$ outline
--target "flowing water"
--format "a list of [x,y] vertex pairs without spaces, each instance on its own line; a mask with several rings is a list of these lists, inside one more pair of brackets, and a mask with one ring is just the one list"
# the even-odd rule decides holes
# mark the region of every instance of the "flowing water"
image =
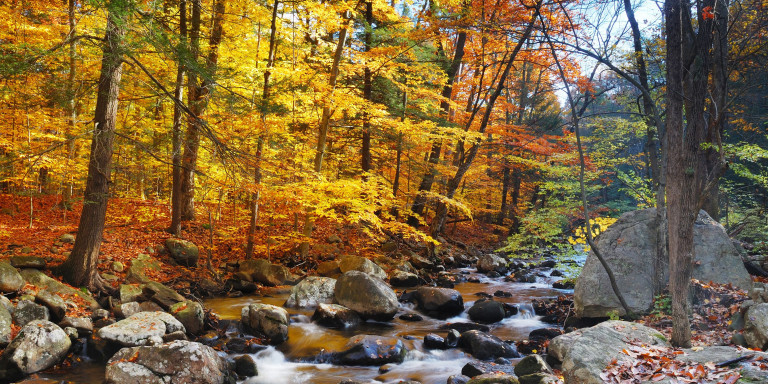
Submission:
[[[430,332],[444,336],[447,331],[439,329],[445,323],[470,322],[465,312],[458,316],[444,320],[439,320],[424,316],[422,321],[414,322],[405,321],[398,318],[402,313],[418,313],[412,304],[404,303],[395,319],[389,323],[368,322],[352,330],[329,329],[309,322],[313,310],[289,310],[292,321],[287,342],[276,347],[271,347],[253,355],[259,368],[259,376],[248,379],[245,384],[336,384],[345,379],[353,379],[365,382],[396,383],[402,380],[416,380],[424,384],[444,384],[448,376],[459,374],[462,367],[472,358],[459,349],[445,350],[425,350],[422,345],[423,337]],[[524,340],[533,329],[553,326],[541,321],[535,314],[531,305],[533,299],[550,298],[561,295],[564,291],[551,288],[550,279],[544,277],[540,283],[509,283],[500,278],[492,279],[478,274],[480,281],[460,283],[454,287],[463,295],[466,309],[470,308],[480,292],[492,295],[499,290],[510,293],[510,297],[496,297],[495,300],[515,304],[521,309],[518,314],[492,325],[490,333],[504,340]],[[382,374],[377,367],[357,367],[312,363],[314,357],[328,351],[341,351],[349,338],[358,334],[371,334],[401,337],[409,351],[404,363],[387,366],[390,370]],[[239,319],[241,309],[249,304],[258,302],[267,304],[282,305],[287,298],[287,294],[268,297],[217,298],[206,301],[205,305],[225,319]]]
[[[288,309],[291,316],[288,341],[276,347],[270,347],[253,355],[258,367],[259,375],[245,380],[243,384],[336,384],[345,379],[352,379],[364,382],[396,383],[402,380],[417,380],[424,384],[444,384],[448,376],[459,374],[462,367],[472,358],[459,349],[443,350],[425,350],[422,345],[423,337],[430,332],[443,336],[448,332],[439,328],[446,323],[470,322],[465,312],[458,316],[444,320],[439,320],[424,316],[422,321],[410,322],[399,319],[400,315],[407,313],[418,313],[412,304],[401,303],[401,308],[394,320],[388,323],[376,322],[367,322],[351,330],[330,329],[316,325],[308,320],[314,311]],[[541,321],[531,306],[531,300],[555,297],[567,292],[551,288],[552,278],[543,277],[536,283],[514,283],[474,274],[474,270],[466,269],[455,271],[479,278],[478,282],[467,282],[456,284],[455,288],[463,295],[466,310],[480,297],[477,293],[493,294],[499,290],[508,292],[510,297],[495,297],[494,300],[516,304],[520,310],[518,314],[491,325],[490,333],[504,340],[524,340],[533,329],[553,326]],[[389,370],[380,371],[379,367],[363,367],[341,366],[317,362],[316,356],[326,352],[341,351],[349,338],[358,334],[372,334],[397,337],[402,339],[409,351],[403,364],[386,365]],[[287,292],[262,296],[258,295],[233,298],[216,298],[205,301],[204,306],[211,309],[223,319],[239,319],[242,308],[252,303],[263,303],[282,306],[288,296]],[[72,368],[56,373],[48,373],[39,377],[89,384],[102,383],[105,366],[91,362],[84,362]]]

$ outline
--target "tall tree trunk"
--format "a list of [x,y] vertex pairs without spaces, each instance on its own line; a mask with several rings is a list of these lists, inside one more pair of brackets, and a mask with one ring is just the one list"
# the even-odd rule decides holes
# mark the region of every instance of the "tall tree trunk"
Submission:
[[693,231],[692,203],[693,171],[686,173],[687,160],[684,145],[683,106],[682,17],[681,0],[665,0],[665,7],[667,51],[666,57],[667,71],[667,93],[666,134],[668,155],[667,172],[668,187],[666,192],[668,208],[669,274],[672,303],[673,329],[672,341],[675,345],[683,347],[690,346],[691,333],[688,315],[689,303],[688,294],[693,248]]
[[[188,104],[193,116],[189,116],[187,131],[185,137],[185,148],[182,159],[181,198],[182,220],[194,220],[195,214],[194,208],[195,176],[200,140],[200,133],[203,122],[201,118],[205,111],[213,87],[215,83],[213,80],[218,62],[218,48],[222,38],[223,30],[222,22],[225,11],[225,0],[217,0],[215,4],[211,33],[209,37],[209,50],[206,60],[206,73],[201,82],[198,74],[191,71],[187,74],[188,82]],[[192,0],[192,7],[191,28],[189,32],[191,57],[196,61],[200,54],[200,29],[202,0]]]
[[[182,192],[182,188],[181,183],[183,171],[182,166],[182,132],[183,112],[179,101],[174,104],[174,111],[172,133],[172,161],[173,165],[172,174],[171,223],[168,231],[176,236],[181,236]],[[186,0],[180,0],[179,7],[180,14],[179,18],[180,24],[179,30],[180,40],[180,44],[178,56],[176,81],[175,85],[174,96],[178,101],[182,100],[184,87],[185,66],[182,51],[186,49],[187,22],[186,9]]]
[[314,164],[314,171],[320,174],[326,149],[327,136],[332,112],[331,107],[332,107],[333,95],[336,86],[340,63],[344,46],[346,42],[349,18],[342,26],[340,31],[336,49],[334,53],[333,61],[328,82],[331,94],[326,97],[326,102],[323,108],[321,120],[319,128],[318,139]]
[[499,215],[495,224],[502,225],[507,211],[507,198],[509,187],[511,182],[510,177],[510,168],[505,165],[503,171],[502,183],[501,202],[500,208]]
[[83,207],[73,250],[67,260],[59,267],[64,280],[75,286],[84,286],[93,291],[103,288],[97,269],[97,262],[104,229],[108,198],[115,127],[117,112],[119,88],[121,79],[123,58],[122,45],[126,20],[118,19],[123,15],[129,14],[122,1],[111,2],[104,41],[102,66],[99,82],[94,120],[94,128]]
[[[371,155],[371,136],[370,117],[368,113],[365,113],[363,125],[361,152],[361,164],[362,172],[365,174],[371,171],[372,156]],[[372,1],[365,2],[365,23],[366,21],[364,37],[365,51],[370,53],[372,41],[373,16],[372,5]],[[368,103],[372,103],[372,71],[369,65],[365,65],[364,74],[363,97]]]
[[712,68],[713,76],[712,102],[710,108],[710,122],[705,141],[710,144],[704,152],[704,159],[699,163],[705,167],[700,171],[706,175],[709,182],[704,186],[703,209],[715,220],[720,220],[719,178],[725,169],[722,146],[722,139],[727,123],[728,115],[727,111],[729,50],[728,39],[729,11],[729,0],[716,1],[715,15],[716,19],[714,35],[713,60]]
[[[495,103],[506,85],[506,80],[510,72],[515,60],[523,45],[529,38],[540,12],[541,2],[537,2],[534,13],[529,21],[523,34],[513,50],[507,57],[507,62],[493,92],[488,99],[478,132],[482,135],[488,127]],[[464,176],[471,166],[479,150],[480,143],[475,142],[459,165],[453,177],[448,181],[446,191],[446,197],[452,200]],[[431,232],[432,237],[436,238],[442,233],[448,214],[448,207],[446,203],[440,202],[437,209]],[[466,124],[467,127],[471,126],[472,122],[471,118]]]
[[[426,171],[421,179],[419,186],[418,192],[411,205],[412,215],[408,217],[408,224],[414,227],[419,225],[419,219],[417,215],[423,215],[425,206],[427,203],[427,195],[423,193],[432,190],[432,184],[434,184],[437,173],[435,166],[440,160],[440,153],[443,147],[443,141],[439,139],[432,142],[432,148],[429,153],[429,158]],[[445,99],[440,102],[440,107],[447,120],[450,112],[451,106],[449,101],[453,93],[453,84],[461,66],[461,61],[464,57],[464,47],[467,41],[467,33],[461,30],[456,38],[456,43],[453,53],[453,59],[445,73],[447,78],[441,96]]]
[[[68,169],[75,154],[75,144],[77,117],[77,97],[76,76],[77,72],[76,61],[76,55],[77,41],[75,38],[77,31],[77,21],[75,17],[75,11],[76,7],[75,0],[68,0],[68,14],[69,36],[70,40],[69,47],[69,63],[67,85],[68,107],[67,105],[70,121],[65,136],[67,143],[67,167]],[[71,209],[72,192],[74,188],[71,175],[66,175],[68,179],[64,185],[60,206],[67,210]]]
[[256,190],[252,195],[251,208],[248,233],[247,234],[246,258],[250,259],[253,255],[254,243],[254,236],[257,224],[261,192],[262,173],[261,164],[263,156],[263,149],[267,134],[266,129],[267,125],[266,121],[269,109],[270,87],[270,80],[275,56],[277,31],[276,27],[277,15],[279,0],[275,0],[273,5],[271,23],[268,57],[265,72],[262,93],[262,100],[260,110],[261,124],[264,131],[260,134],[257,145],[257,150],[254,169],[254,181]]
[[[396,167],[394,179],[393,184],[393,196],[397,196],[400,185],[401,164],[401,160],[403,148],[403,135],[401,131],[398,135],[397,147],[396,152]],[[403,110],[401,117],[401,122],[404,122],[406,118],[406,113],[408,98],[406,90],[403,90],[402,100],[402,104]]]

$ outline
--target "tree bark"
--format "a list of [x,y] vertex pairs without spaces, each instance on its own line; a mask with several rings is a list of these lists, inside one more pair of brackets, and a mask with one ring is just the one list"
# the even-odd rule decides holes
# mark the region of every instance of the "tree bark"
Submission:
[[326,149],[327,136],[332,112],[331,108],[333,99],[333,94],[336,86],[340,63],[347,35],[347,31],[349,19],[343,25],[339,33],[339,37],[334,55],[329,79],[329,83],[331,94],[326,98],[326,102],[323,108],[321,120],[319,128],[318,139],[314,164],[314,171],[320,174]]
[[[371,136],[370,117],[368,113],[364,114],[361,151],[361,164],[362,172],[365,174],[371,171],[372,156],[371,155]],[[365,52],[370,52],[372,42],[373,14],[372,1],[365,2],[365,31],[364,36]],[[368,64],[364,69],[364,74],[363,97],[368,103],[372,103],[372,70]]]
[[94,119],[94,134],[92,140],[84,202],[75,243],[71,254],[60,267],[60,271],[65,281],[75,286],[84,286],[93,292],[102,288],[97,269],[97,264],[105,223],[109,189],[115,127],[123,60],[122,45],[126,20],[118,19],[122,15],[128,14],[124,6],[118,1],[110,3],[110,8],[104,41],[102,66],[100,75]]
[[[412,215],[410,215],[407,221],[408,224],[415,227],[419,225],[419,220],[418,216],[423,215],[428,196],[422,192],[430,191],[435,179],[437,175],[437,171],[435,167],[439,161],[443,143],[440,139],[433,141],[428,161],[428,168],[425,173],[419,186],[418,191],[411,206]],[[442,91],[441,95],[445,100],[441,102],[441,109],[447,118],[450,111],[450,105],[449,100],[451,99],[455,77],[460,67],[464,54],[464,49],[466,41],[466,32],[460,31],[458,35],[454,50],[454,56],[449,67],[446,72],[447,79]]]
[[[182,161],[181,196],[182,220],[194,220],[195,216],[194,204],[195,186],[195,175],[200,143],[200,132],[203,122],[201,118],[205,111],[213,87],[215,83],[213,80],[218,62],[218,48],[222,38],[223,30],[222,22],[225,11],[225,0],[216,0],[209,43],[209,50],[206,60],[206,73],[202,81],[199,80],[200,75],[191,71],[187,74],[188,82],[188,104],[193,116],[189,116],[187,129],[184,142],[185,146]],[[200,29],[202,0],[192,0],[192,8],[191,27],[189,31],[191,56],[196,62],[200,52]]]
[[[172,174],[171,222],[168,231],[177,237],[181,235],[182,188],[181,183],[183,171],[182,164],[182,118],[184,113],[179,102],[174,103],[174,111],[172,133],[172,161],[173,165]],[[177,65],[177,72],[174,96],[177,100],[181,101],[183,97],[185,68],[184,61],[182,53],[180,49]],[[180,48],[185,48],[187,31],[186,0],[180,0],[179,7],[180,15],[179,19],[180,23],[179,31],[180,39]]]
[[[75,0],[68,0],[68,14],[69,36],[70,40],[69,47],[69,69],[67,83],[68,111],[70,120],[65,137],[68,142],[66,147],[67,151],[67,167],[68,169],[75,154],[75,144],[77,117],[78,119],[77,102],[76,75],[77,74],[76,57],[77,40],[75,36],[77,32],[77,21],[75,17],[75,11],[76,7]],[[68,210],[71,209],[71,202],[74,185],[71,175],[66,175],[68,179],[64,185],[60,207]]]

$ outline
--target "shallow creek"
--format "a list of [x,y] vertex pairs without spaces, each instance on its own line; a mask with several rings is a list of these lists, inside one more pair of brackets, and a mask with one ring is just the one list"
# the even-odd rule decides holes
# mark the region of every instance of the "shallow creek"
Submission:
[[[424,384],[444,384],[448,376],[458,374],[471,357],[459,349],[445,350],[425,350],[422,345],[423,337],[430,332],[444,336],[448,332],[439,328],[446,323],[470,322],[465,312],[458,316],[444,320],[439,320],[424,316],[422,321],[412,322],[401,320],[399,316],[406,313],[418,313],[412,304],[401,303],[401,308],[393,321],[388,323],[368,322],[352,330],[331,329],[319,326],[309,321],[314,310],[300,310],[288,309],[291,316],[288,341],[276,347],[270,347],[252,355],[257,363],[259,375],[246,380],[243,384],[336,384],[345,379],[353,379],[365,382],[396,383],[405,379],[417,380]],[[499,290],[511,293],[510,297],[496,297],[495,300],[516,304],[520,310],[518,314],[491,325],[490,333],[504,340],[524,340],[533,329],[554,326],[539,320],[530,304],[532,299],[555,297],[565,292],[551,287],[552,279],[543,277],[536,283],[516,283],[506,282],[501,278],[491,278],[475,274],[473,269],[455,271],[479,277],[479,282],[468,282],[457,284],[454,288],[463,295],[466,310],[479,298],[476,294],[482,292],[492,295]],[[371,334],[400,337],[409,350],[405,362],[395,365],[388,365],[389,371],[380,374],[379,367],[363,367],[341,366],[315,362],[315,357],[325,352],[341,351],[349,338],[358,334]],[[239,319],[242,308],[252,303],[263,303],[282,306],[288,297],[287,293],[268,296],[255,295],[233,298],[215,298],[204,301],[205,307],[211,309],[223,319]],[[39,375],[43,377],[80,383],[101,383],[104,376],[104,365],[86,362],[62,373]]]

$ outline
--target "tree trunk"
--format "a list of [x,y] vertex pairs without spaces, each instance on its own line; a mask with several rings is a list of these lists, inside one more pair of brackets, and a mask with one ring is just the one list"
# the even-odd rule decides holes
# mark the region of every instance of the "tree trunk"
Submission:
[[728,50],[729,0],[724,0],[716,2],[716,19],[714,35],[713,60],[712,101],[710,109],[711,116],[706,141],[709,145],[704,152],[704,159],[699,163],[705,167],[700,171],[707,176],[707,182],[705,186],[702,209],[706,211],[714,220],[720,220],[719,178],[724,169],[724,162],[722,146],[722,138],[728,118],[727,108],[728,84]]
[[84,286],[93,292],[101,288],[97,270],[97,262],[104,229],[108,198],[115,126],[117,112],[119,88],[122,72],[122,42],[126,20],[117,19],[128,12],[120,2],[112,2],[110,6],[110,11],[107,22],[101,72],[99,82],[94,120],[94,128],[83,207],[73,250],[67,259],[60,267],[60,271],[65,281],[75,286]]
[[[442,145],[442,140],[435,140],[432,145],[428,161],[428,168],[425,173],[419,186],[417,195],[415,197],[411,207],[412,215],[409,216],[407,223],[412,226],[418,226],[419,222],[419,216],[424,214],[425,205],[427,202],[427,195],[422,192],[430,191],[437,174],[435,167],[439,162]],[[453,59],[446,73],[447,79],[441,95],[445,100],[441,102],[441,109],[447,118],[450,111],[450,100],[452,95],[453,85],[464,55],[464,49],[466,41],[466,32],[460,30],[455,46]]]
[[[188,98],[189,108],[193,115],[188,117],[188,125],[185,137],[185,148],[182,159],[181,198],[182,220],[194,220],[195,216],[194,206],[195,182],[195,175],[200,143],[200,133],[203,122],[201,117],[205,111],[214,83],[213,78],[215,74],[218,61],[218,47],[221,41],[223,30],[222,22],[225,11],[225,0],[216,0],[211,32],[209,39],[209,51],[206,60],[206,73],[203,80],[199,81],[199,74],[190,71],[187,76],[188,80]],[[202,0],[192,0],[192,11],[190,35],[190,48],[192,59],[196,61],[200,53],[200,29]]]
[[[181,236],[182,190],[181,181],[183,172],[182,165],[182,119],[183,113],[180,102],[174,103],[174,111],[172,133],[172,161],[173,165],[172,174],[171,223],[168,231],[176,236]],[[179,51],[175,89],[174,96],[179,102],[183,97],[185,67],[182,57],[182,53]],[[180,0],[179,8],[180,14],[180,25],[179,29],[180,39],[180,47],[186,47],[186,41],[187,30],[186,21],[186,0]]]
[[667,171],[668,187],[666,192],[668,208],[669,274],[673,323],[672,344],[681,347],[689,347],[691,336],[690,324],[688,319],[689,305],[688,293],[693,255],[693,223],[695,218],[692,214],[693,196],[693,168],[686,172],[686,167],[692,162],[685,150],[683,119],[683,91],[682,6],[680,0],[665,0],[664,10],[666,19],[667,61],[667,92],[666,133],[668,156]]
[[[361,151],[361,164],[362,172],[365,174],[371,171],[372,156],[371,155],[371,139],[370,116],[366,113],[364,114]],[[365,5],[365,23],[366,21],[364,37],[365,52],[371,51],[373,20],[372,2],[368,1]],[[372,71],[369,65],[365,65],[364,74],[363,97],[368,103],[372,103]]]
[[504,219],[506,215],[507,209],[507,197],[509,188],[511,181],[510,174],[510,170],[508,166],[505,166],[503,170],[501,204],[499,214],[496,224],[503,225]]
[[336,49],[334,53],[333,61],[330,73],[329,83],[331,94],[326,97],[326,102],[323,108],[321,120],[319,128],[318,140],[316,150],[316,155],[314,161],[314,168],[315,172],[320,173],[322,169],[322,165],[325,153],[326,147],[327,136],[332,112],[331,108],[333,99],[333,93],[336,86],[341,58],[346,40],[349,19],[343,25],[340,31]]
[[[75,0],[68,0],[68,14],[69,36],[70,40],[69,47],[69,70],[67,82],[68,110],[70,120],[65,137],[68,141],[67,146],[67,168],[69,168],[75,154],[75,144],[77,117],[77,101],[76,76],[77,71],[76,62],[76,56],[77,40],[74,38],[77,32],[77,21],[75,17]],[[61,208],[69,210],[71,206],[73,188],[72,175],[68,174],[62,193]]]
[[[394,179],[393,184],[393,196],[397,196],[400,184],[401,164],[401,160],[403,148],[403,135],[401,131],[398,135],[397,147],[396,152],[396,167]],[[401,117],[401,122],[404,122],[406,118],[407,101],[408,101],[407,91],[403,90],[402,101],[403,111]]]

